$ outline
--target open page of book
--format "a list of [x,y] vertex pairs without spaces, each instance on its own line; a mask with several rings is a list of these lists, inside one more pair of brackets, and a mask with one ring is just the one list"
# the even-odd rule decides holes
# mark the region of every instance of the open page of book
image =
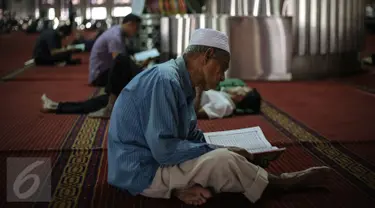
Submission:
[[138,0],[134,1],[130,1],[132,2],[131,7],[132,10],[131,10],[133,14],[135,14],[139,16],[141,16],[144,10],[145,6],[145,4],[146,0]]
[[69,49],[74,48],[75,49],[79,49],[83,51],[85,50],[85,44],[78,44],[74,45],[70,45],[66,47]]
[[158,50],[156,49],[152,49],[150,50],[144,51],[134,54],[134,58],[137,62],[146,61],[148,59],[156,58],[156,57],[160,56],[160,54]]
[[266,152],[268,151],[277,150],[278,148],[271,145],[265,137],[260,127],[250,127],[252,128],[247,128],[234,130],[214,132],[204,133],[205,138],[207,143],[216,145],[227,146],[241,147],[252,153]]

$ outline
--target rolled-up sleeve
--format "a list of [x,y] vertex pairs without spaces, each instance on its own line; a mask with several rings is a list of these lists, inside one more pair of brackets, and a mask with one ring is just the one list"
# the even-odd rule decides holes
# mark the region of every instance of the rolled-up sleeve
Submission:
[[179,122],[179,101],[184,99],[184,94],[178,84],[170,80],[166,80],[160,79],[155,85],[151,93],[151,97],[150,112],[145,130],[145,137],[154,158],[161,165],[176,165],[198,157],[208,152],[214,149],[205,143],[197,143],[184,138],[180,138],[178,134]]

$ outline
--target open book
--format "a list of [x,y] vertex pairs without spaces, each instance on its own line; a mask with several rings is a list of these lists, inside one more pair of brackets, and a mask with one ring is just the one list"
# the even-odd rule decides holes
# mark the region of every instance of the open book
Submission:
[[67,48],[69,49],[73,49],[71,48],[84,51],[85,49],[85,44],[78,44],[74,45],[68,45]]
[[159,57],[160,55],[159,51],[156,49],[152,49],[150,50],[144,51],[137,53],[134,54],[134,59],[138,62],[146,61],[147,59],[151,59]]
[[271,145],[265,137],[260,127],[252,127],[250,128],[246,128],[234,130],[223,131],[204,133],[204,136],[207,143],[217,145],[231,147],[229,146],[235,147],[239,147],[245,149],[251,153],[255,156],[255,160],[261,160],[261,164],[257,164],[263,166],[268,166],[268,162],[277,159],[285,150],[285,148],[279,148]]

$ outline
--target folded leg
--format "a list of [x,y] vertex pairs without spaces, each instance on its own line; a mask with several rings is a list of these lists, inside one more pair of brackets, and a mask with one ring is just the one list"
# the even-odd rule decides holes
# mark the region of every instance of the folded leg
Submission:
[[150,187],[143,191],[142,195],[154,198],[170,198],[173,194],[186,203],[190,204],[199,205],[203,203],[210,195],[207,188],[211,188],[215,193],[230,192],[243,193],[250,202],[256,202],[262,195],[266,187],[275,188],[288,188],[301,185],[316,185],[323,180],[330,168],[326,167],[314,167],[302,171],[291,173],[284,173],[278,176],[268,173],[262,168],[251,163],[245,158],[224,148],[210,152],[198,158],[188,161],[176,166],[159,168]]
[[43,111],[46,112],[52,112],[58,114],[87,114],[93,112],[94,112],[103,108],[107,105],[109,97],[108,93],[103,95],[91,98],[87,100],[79,102],[60,102],[58,103],[51,100],[44,95],[42,97],[43,107]]
[[139,73],[143,70],[138,67],[129,55],[123,54],[119,54],[114,61],[114,65],[112,69],[108,71],[108,81],[105,90],[108,95],[109,93],[109,98],[108,103],[106,107],[88,115],[91,117],[98,118],[109,118],[111,114],[113,106],[118,96],[126,85]]
[[[72,57],[72,53],[70,52],[66,52],[62,53],[47,57],[38,57],[34,58],[36,66],[37,65],[55,65],[59,63],[64,63],[62,62],[69,64],[75,64],[73,63],[77,61],[75,60],[73,60]],[[77,62],[78,64],[78,61]]]
[[[190,188],[196,188],[196,185],[207,188],[211,188],[215,193],[226,192],[234,192],[243,193],[250,201],[254,202],[258,200],[261,196],[268,184],[268,173],[263,169],[250,163],[243,157],[224,148],[222,148],[208,153],[196,159],[188,161],[176,166],[171,167],[159,168],[151,186],[141,194],[145,196],[159,198],[170,198],[173,191],[177,190],[177,193]],[[185,203],[192,204],[189,200],[186,201],[182,198]]]

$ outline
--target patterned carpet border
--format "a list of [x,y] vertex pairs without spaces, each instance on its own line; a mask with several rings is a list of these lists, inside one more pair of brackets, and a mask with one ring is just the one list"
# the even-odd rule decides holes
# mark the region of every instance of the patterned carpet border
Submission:
[[[66,149],[71,150],[72,147],[76,139],[78,134],[82,128],[85,123],[87,117],[84,115],[80,115],[73,124],[71,129],[67,135],[64,142],[63,143],[59,150],[64,150]],[[90,98],[96,96],[97,96],[103,93],[104,89],[98,88],[100,89],[96,89],[89,97]]]
[[[98,147],[102,147],[105,132],[108,121],[90,118],[85,115],[81,115],[77,120],[66,140],[63,146],[64,149],[69,149],[71,150],[70,154],[65,154],[61,153],[57,162],[58,166],[55,167],[53,171],[58,174],[56,175],[57,180],[53,181],[52,187],[54,188],[51,202],[49,203],[49,207],[75,207],[78,205],[78,201],[88,175],[88,171],[91,161],[99,158],[92,158],[93,148]],[[93,96],[97,96],[103,93],[103,88],[95,91]],[[94,176],[96,173],[92,173]]]
[[[272,104],[266,101],[264,102],[263,103],[262,110],[271,109],[276,112],[282,117],[286,117],[288,121],[288,124],[295,124],[297,125],[304,130],[303,135],[300,134],[301,130],[292,134],[294,137],[299,136],[304,136],[307,138],[307,142],[303,139],[299,138],[298,141],[301,143],[309,143],[311,142],[316,143],[314,142],[320,143],[322,142],[327,143],[333,146],[363,165],[367,168],[373,170],[371,171],[375,171],[375,164],[374,164],[359,156],[344,146],[341,142],[337,141],[331,141],[326,138],[304,124],[302,122],[295,119],[291,116],[285,112],[278,108]],[[289,129],[285,126],[280,126],[285,129]],[[268,121],[271,116],[267,115]],[[359,142],[348,142],[351,143],[361,143]],[[277,115],[275,114],[269,114],[272,115]],[[263,111],[263,115],[264,113],[266,111]]]
[[356,185],[363,193],[375,198],[375,179],[374,166],[351,152],[345,148],[341,147],[338,148],[337,145],[332,145],[330,141],[320,135],[316,132],[310,129],[273,105],[265,101],[262,104],[262,114],[268,121],[280,131],[290,138],[296,141],[313,154],[317,158],[334,168],[341,174],[345,176],[345,178],[349,179],[351,183]]

